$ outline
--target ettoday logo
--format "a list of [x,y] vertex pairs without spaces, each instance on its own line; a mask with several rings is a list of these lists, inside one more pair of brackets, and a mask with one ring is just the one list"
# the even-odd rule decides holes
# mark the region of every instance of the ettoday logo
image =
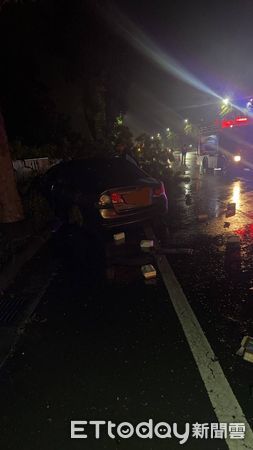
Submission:
[[105,422],[107,421],[71,421],[71,439],[86,439],[91,436],[95,437],[97,439],[101,439],[101,432],[105,432],[109,438],[114,439],[117,437],[124,439],[128,439],[134,436],[136,436],[141,439],[151,439],[155,438],[164,439],[175,437],[179,440],[180,444],[184,444],[188,440],[190,433],[190,423],[185,423],[183,433],[178,431],[178,426],[175,422],[171,425],[166,422],[161,422],[154,424],[154,420],[151,419],[141,422],[135,426],[129,422],[122,422],[117,425],[111,421]]
[[137,437],[141,439],[166,439],[177,438],[180,444],[185,444],[190,437],[196,439],[238,439],[243,440],[245,436],[246,427],[244,423],[191,423],[193,424],[186,423],[180,426],[176,423],[159,422],[154,424],[154,420],[150,419],[134,425],[129,422],[122,422],[117,425],[111,421],[95,420],[91,421],[79,420],[75,420],[71,421],[71,439],[86,439],[92,437],[96,439],[102,438],[101,433],[111,439],[119,438],[124,439],[129,439],[133,437]]

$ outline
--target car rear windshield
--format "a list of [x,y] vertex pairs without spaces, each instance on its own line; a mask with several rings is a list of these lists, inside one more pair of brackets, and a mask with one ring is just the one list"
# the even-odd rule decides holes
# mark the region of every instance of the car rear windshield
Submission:
[[119,158],[108,160],[102,160],[73,161],[72,167],[71,169],[72,175],[75,185],[95,187],[99,190],[112,187],[130,185],[135,184],[139,180],[147,177],[147,175],[133,163]]

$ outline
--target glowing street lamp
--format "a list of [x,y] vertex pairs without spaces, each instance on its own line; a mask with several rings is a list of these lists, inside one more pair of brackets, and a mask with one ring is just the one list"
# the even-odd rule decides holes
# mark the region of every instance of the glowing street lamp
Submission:
[[188,123],[188,119],[184,119],[184,123],[187,124]]
[[151,136],[151,140],[155,139],[154,138],[154,136]]
[[166,131],[169,132],[170,130],[170,128],[166,128]]
[[222,117],[224,117],[230,112],[232,112],[232,108],[231,99],[229,97],[225,97],[227,98],[222,99],[220,107],[219,115]]
[[230,99],[228,98],[224,98],[222,101],[223,104],[227,106],[230,102]]

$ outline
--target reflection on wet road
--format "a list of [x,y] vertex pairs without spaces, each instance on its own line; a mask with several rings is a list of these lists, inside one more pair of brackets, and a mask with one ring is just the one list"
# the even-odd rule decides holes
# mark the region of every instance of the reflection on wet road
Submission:
[[[194,247],[198,256],[192,277],[200,275],[202,286],[206,280],[212,280],[216,285],[216,290],[220,282],[223,287],[225,279],[227,284],[223,298],[227,296],[230,284],[232,289],[229,295],[234,295],[239,289],[241,302],[247,302],[245,297],[252,296],[250,288],[253,284],[252,275],[253,266],[252,257],[253,245],[252,241],[253,233],[253,180],[242,178],[227,180],[219,176],[201,175],[196,164],[196,157],[192,154],[188,158],[185,174],[190,177],[190,181],[186,183],[181,183],[178,201],[172,207],[171,211],[172,217],[171,240],[185,246]],[[227,243],[230,236],[240,236],[240,246],[232,247]],[[236,204],[235,214],[229,216],[227,206],[230,202]],[[253,315],[253,302],[250,301],[249,305]],[[186,201],[185,196],[191,197],[191,204]],[[203,220],[199,220],[199,215],[206,216]],[[193,264],[193,260],[188,264]],[[201,257],[203,261],[201,266]]]
[[[173,255],[170,262],[211,344],[222,365],[224,371],[251,424],[253,423],[251,387],[253,384],[252,365],[236,355],[243,335],[253,335],[253,257],[253,182],[248,173],[229,180],[219,175],[203,175],[199,173],[195,154],[188,155],[185,176],[190,177],[190,181],[182,182],[177,193],[178,201],[174,203],[170,202],[171,226],[171,243],[191,247],[195,250],[192,256]],[[239,245],[230,245],[228,241],[230,236],[240,236]],[[226,206],[231,203],[236,203],[236,210],[234,215],[230,214]],[[203,220],[199,220],[198,215],[207,215]]]
[[[243,177],[239,177],[232,179],[224,179],[218,171],[218,175],[202,175],[196,163],[196,155],[190,153],[187,158],[187,166],[184,171],[187,182],[182,182],[179,188],[178,202],[174,203],[174,199],[169,192],[170,207],[170,211],[173,230],[178,230],[178,236],[183,238],[185,229],[185,238],[189,237],[189,234],[193,235],[201,233],[212,235],[217,235],[231,233],[244,228],[247,235],[247,230],[253,222],[253,180]],[[226,216],[227,205],[230,203],[236,203],[236,214],[228,218]],[[207,220],[203,223],[199,223],[198,216],[203,214],[208,216]]]

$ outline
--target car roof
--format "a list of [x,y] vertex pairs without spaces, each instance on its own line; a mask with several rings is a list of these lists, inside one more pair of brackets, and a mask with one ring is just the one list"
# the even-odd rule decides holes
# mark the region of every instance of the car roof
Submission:
[[136,165],[122,157],[114,157],[110,158],[104,157],[94,157],[85,159],[73,160],[60,163],[48,171],[48,179],[61,177],[65,182],[68,181],[75,186],[85,190],[101,192],[111,188],[123,186],[129,186],[143,184],[157,183],[157,181],[151,177]]

